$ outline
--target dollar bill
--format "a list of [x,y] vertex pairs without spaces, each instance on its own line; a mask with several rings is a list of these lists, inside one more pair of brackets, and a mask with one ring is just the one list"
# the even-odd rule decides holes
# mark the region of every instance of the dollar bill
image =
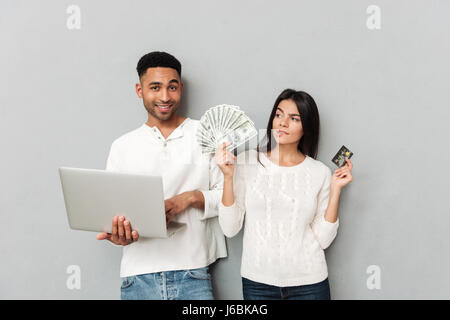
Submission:
[[218,146],[226,142],[231,144],[226,148],[229,150],[233,150],[247,141],[251,139],[257,135],[257,130],[249,120],[234,130],[230,130],[225,134],[217,139],[217,144]]
[[226,148],[231,151],[257,135],[257,131],[252,120],[248,118],[242,110],[238,106],[222,104],[211,108],[200,118],[200,125],[196,134],[197,140],[202,149],[202,153],[215,153],[218,147],[224,142],[228,142],[231,144]]

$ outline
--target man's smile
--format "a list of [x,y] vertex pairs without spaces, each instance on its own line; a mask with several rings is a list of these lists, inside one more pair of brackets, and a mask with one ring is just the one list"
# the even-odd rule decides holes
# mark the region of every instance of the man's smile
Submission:
[[156,105],[157,109],[161,112],[165,112],[169,111],[172,106],[172,104],[158,104],[160,105]]

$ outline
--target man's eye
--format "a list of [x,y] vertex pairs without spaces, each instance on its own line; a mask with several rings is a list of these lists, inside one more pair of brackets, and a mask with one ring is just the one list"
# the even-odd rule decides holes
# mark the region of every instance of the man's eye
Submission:
[[172,86],[171,85],[170,90],[177,90],[177,87],[176,86]]
[[155,86],[150,88],[152,90],[156,90],[160,87]]

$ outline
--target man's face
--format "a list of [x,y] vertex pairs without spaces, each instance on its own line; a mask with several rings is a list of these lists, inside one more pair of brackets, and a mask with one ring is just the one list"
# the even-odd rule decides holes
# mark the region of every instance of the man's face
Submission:
[[179,74],[175,69],[163,67],[158,67],[156,68],[148,68],[146,72],[140,79],[140,83],[136,84],[136,91],[139,97],[143,99],[143,102],[147,112],[155,118],[161,121],[169,120],[179,107],[183,86]]

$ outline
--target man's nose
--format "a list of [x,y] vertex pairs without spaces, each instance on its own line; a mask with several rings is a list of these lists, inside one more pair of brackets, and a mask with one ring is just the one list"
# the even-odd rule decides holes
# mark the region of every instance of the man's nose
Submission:
[[168,90],[166,89],[164,89],[160,91],[160,97],[159,97],[162,102],[166,102],[170,100],[170,96]]

